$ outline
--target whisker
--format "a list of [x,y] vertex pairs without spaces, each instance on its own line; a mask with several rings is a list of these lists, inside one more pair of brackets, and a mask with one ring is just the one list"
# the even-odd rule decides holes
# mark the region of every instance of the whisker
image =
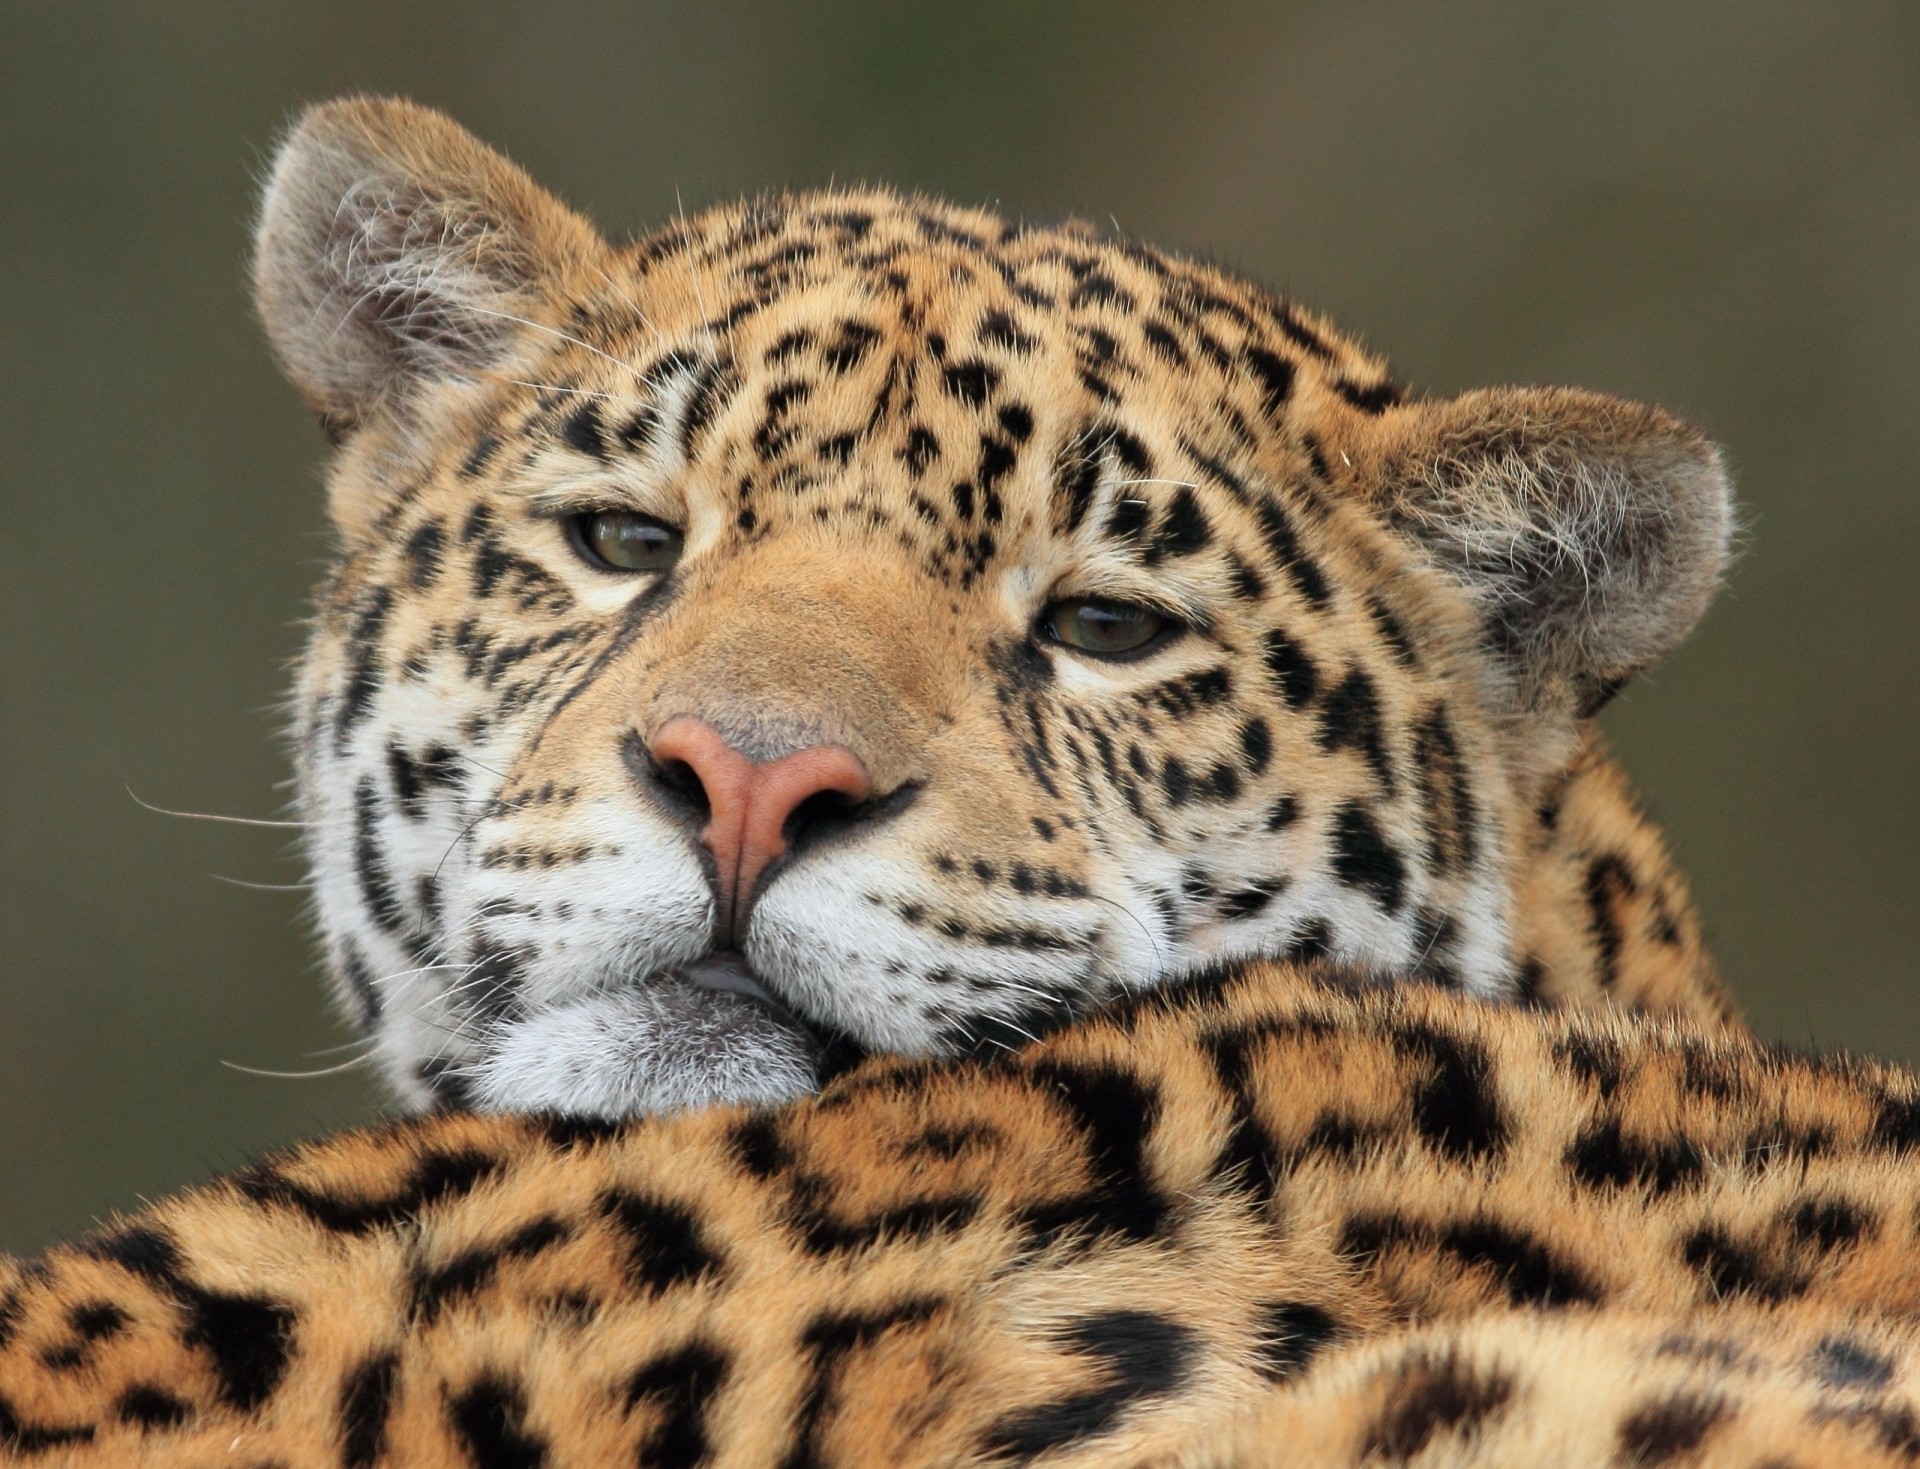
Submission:
[[312,890],[312,884],[307,882],[291,883],[267,883],[244,880],[216,873],[205,874],[214,881],[235,887],[253,891],[270,892],[303,892]]
[[499,374],[501,380],[515,385],[547,392],[584,396],[607,402],[626,401],[614,394],[587,389],[520,379]]
[[234,1071],[253,1076],[274,1079],[288,1079],[292,1080],[313,1079],[338,1074],[364,1066],[372,1058],[370,1053],[327,1067],[304,1071],[282,1071],[250,1067],[224,1059],[219,1060],[220,1065]]
[[160,807],[141,799],[130,787],[124,787],[129,797],[138,805],[149,812],[176,818],[217,822],[249,827],[281,829],[306,829],[311,823],[297,821],[234,817],[215,813],[206,813]]

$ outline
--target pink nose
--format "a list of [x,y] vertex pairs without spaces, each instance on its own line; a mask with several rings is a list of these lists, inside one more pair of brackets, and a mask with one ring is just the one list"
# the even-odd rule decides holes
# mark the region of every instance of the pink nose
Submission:
[[754,762],[727,743],[718,730],[698,717],[682,715],[668,719],[649,744],[654,761],[662,767],[683,766],[704,790],[710,818],[701,838],[718,865],[719,933],[729,936],[767,865],[787,850],[787,827],[795,812],[809,799],[832,792],[855,804],[869,799],[872,783],[860,758],[842,745],[821,745],[802,749],[766,762]]

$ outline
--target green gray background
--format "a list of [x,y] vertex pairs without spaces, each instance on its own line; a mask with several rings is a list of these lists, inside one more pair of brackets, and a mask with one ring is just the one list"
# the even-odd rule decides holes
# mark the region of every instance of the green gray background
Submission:
[[319,436],[270,364],[245,308],[243,261],[252,190],[270,142],[299,103],[354,89],[402,92],[448,109],[615,232],[763,187],[873,177],[1043,218],[1076,211],[1172,246],[1203,249],[1331,313],[1433,392],[1495,382],[1568,382],[1658,400],[1696,418],[1728,446],[1746,504],[1747,548],[1729,592],[1687,648],[1619,702],[1607,721],[1696,883],[1716,951],[1762,1032],[1920,1061],[1915,991],[1920,606],[1911,566],[1920,547],[1920,7],[1912,2],[1328,0],[1323,3],[643,3],[11,4],[0,7],[0,1072],[0,1248],[27,1249],[282,1140],[373,1115],[364,1075],[270,1081],[219,1064],[297,1071],[344,1037],[327,1014],[294,895],[241,890],[208,877],[294,882],[283,833],[169,820],[134,803],[272,817],[285,797],[275,710],[307,588],[324,553]]

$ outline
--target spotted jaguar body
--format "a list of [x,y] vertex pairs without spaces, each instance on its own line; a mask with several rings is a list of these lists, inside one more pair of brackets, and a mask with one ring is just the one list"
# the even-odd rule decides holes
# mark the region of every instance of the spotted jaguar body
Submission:
[[1193,1465],[1895,1464],[1920,1458],[1919,1079],[1898,1068],[1773,1052],[1747,1037],[1707,957],[1688,889],[1595,732],[1594,712],[1695,624],[1725,572],[1732,512],[1717,449],[1662,410],[1572,390],[1505,389],[1425,401],[1323,319],[1220,270],[1074,225],[1040,228],[877,189],[789,195],[709,211],[616,245],[442,116],[363,98],[313,109],[284,144],[267,187],[254,274],[269,341],[337,444],[328,493],[338,543],[294,696],[299,809],[334,988],[405,1119],[281,1153],[28,1261],[0,1261],[0,1455],[47,1464]]

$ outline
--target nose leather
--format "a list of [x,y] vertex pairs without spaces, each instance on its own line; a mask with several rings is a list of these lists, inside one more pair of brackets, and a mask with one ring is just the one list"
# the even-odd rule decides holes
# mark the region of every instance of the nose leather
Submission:
[[796,809],[813,796],[834,792],[856,803],[869,799],[873,785],[863,762],[845,746],[822,744],[790,752],[770,761],[754,761],[731,745],[716,728],[695,716],[677,715],[662,725],[648,744],[652,758],[661,765],[676,761],[689,769],[704,789],[710,816],[701,839],[716,862],[718,885],[718,931],[729,942],[760,877],[770,863],[787,850],[786,826]]

